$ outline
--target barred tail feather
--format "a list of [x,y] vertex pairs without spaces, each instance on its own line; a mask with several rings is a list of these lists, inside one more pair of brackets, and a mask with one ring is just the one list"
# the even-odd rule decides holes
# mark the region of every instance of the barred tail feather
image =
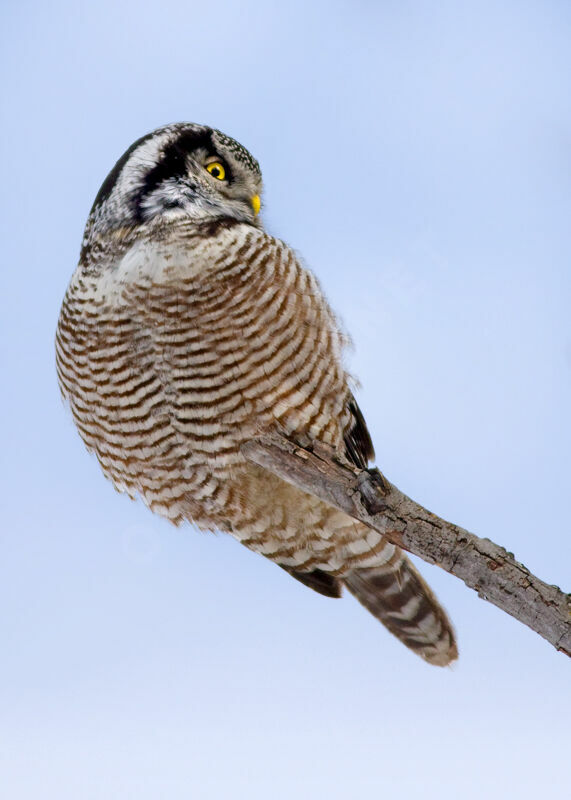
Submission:
[[343,581],[351,593],[394,635],[405,645],[431,664],[445,667],[458,657],[454,631],[446,613],[429,587],[409,559],[402,553],[402,560],[396,565],[376,568],[356,569],[343,576]]

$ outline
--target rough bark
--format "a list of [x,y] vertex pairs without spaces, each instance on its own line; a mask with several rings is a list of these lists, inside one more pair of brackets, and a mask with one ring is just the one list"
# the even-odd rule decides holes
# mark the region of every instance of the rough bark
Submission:
[[439,566],[462,580],[482,598],[492,603],[532,629],[566,655],[571,657],[571,596],[537,578],[509,552],[487,539],[483,539],[435,515],[403,494],[376,469],[360,470],[340,461],[331,449],[321,444],[293,442],[279,432],[273,432],[244,444],[242,451],[247,459],[346,513],[386,536],[390,541],[428,562]]

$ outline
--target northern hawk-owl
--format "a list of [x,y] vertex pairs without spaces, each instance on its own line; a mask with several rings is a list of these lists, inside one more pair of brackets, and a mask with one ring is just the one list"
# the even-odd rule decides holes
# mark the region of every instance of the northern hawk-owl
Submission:
[[88,218],[79,263],[63,300],[56,337],[58,378],[81,437],[115,487],[133,497],[139,495],[152,510],[177,524],[187,520],[202,529],[228,532],[248,548],[271,559],[304,584],[327,596],[340,597],[343,585],[402,642],[433,665],[446,665],[457,657],[453,628],[428,586],[402,551],[371,529],[245,460],[241,444],[278,424],[287,434],[326,443],[361,468],[374,456],[370,435],[352,392],[343,360],[345,337],[316,280],[288,245],[265,232],[258,215],[262,182],[258,162],[236,140],[204,125],[182,123],[165,126],[137,140],[121,157],[102,184]]

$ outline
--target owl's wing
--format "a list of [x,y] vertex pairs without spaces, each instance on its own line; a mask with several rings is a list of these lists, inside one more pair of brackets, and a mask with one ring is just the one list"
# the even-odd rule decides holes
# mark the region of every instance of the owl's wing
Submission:
[[[350,418],[344,437],[347,458],[358,467],[366,468],[369,461],[374,458],[374,451],[370,435],[361,411],[352,393],[349,397],[348,407]],[[319,569],[312,572],[298,572],[287,567],[280,565],[293,577],[305,585],[324,596],[336,598],[341,597],[342,591],[342,585],[339,579]]]
[[294,578],[306,586],[327,597],[338,598],[342,597],[342,584],[338,578],[319,569],[314,570],[311,572],[299,572],[280,564],[280,566]]
[[344,434],[344,440],[347,458],[358,467],[363,469],[367,468],[369,462],[373,460],[375,456],[372,440],[362,413],[352,393],[349,397],[348,408],[350,415],[350,420],[348,425]]

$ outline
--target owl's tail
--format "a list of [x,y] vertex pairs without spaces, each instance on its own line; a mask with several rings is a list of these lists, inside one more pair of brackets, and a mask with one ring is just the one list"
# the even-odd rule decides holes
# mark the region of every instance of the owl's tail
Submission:
[[446,666],[459,657],[454,632],[446,613],[427,584],[409,559],[403,553],[398,565],[353,570],[342,578],[349,591],[393,634],[405,645],[433,665]]

